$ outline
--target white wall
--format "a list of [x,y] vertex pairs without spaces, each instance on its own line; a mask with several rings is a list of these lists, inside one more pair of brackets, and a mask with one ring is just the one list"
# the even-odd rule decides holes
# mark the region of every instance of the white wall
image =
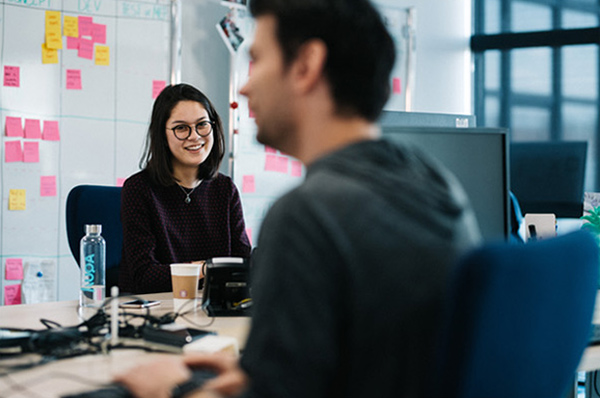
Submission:
[[472,59],[469,46],[469,40],[472,33],[471,13],[471,0],[375,0],[379,4],[397,7],[415,7],[417,16],[416,21],[416,77],[414,103],[413,111],[420,112],[473,114],[472,83]]
[[[379,4],[397,7],[416,7],[417,12],[416,31],[416,72],[415,93],[413,111],[422,112],[472,114],[472,59],[469,47],[469,40],[471,33],[471,0],[374,0]],[[183,1],[183,49],[182,80],[195,85],[205,92],[213,101],[217,109],[227,125],[230,61],[228,52],[215,28],[216,23],[226,14],[227,8],[221,5],[219,0]]]

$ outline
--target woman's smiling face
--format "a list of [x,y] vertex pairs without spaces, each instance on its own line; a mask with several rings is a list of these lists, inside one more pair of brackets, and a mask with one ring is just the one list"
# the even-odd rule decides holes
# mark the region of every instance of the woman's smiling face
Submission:
[[[166,124],[166,130],[168,146],[173,156],[173,170],[184,168],[196,168],[207,159],[213,147],[214,141],[214,136],[212,132],[205,137],[201,137],[195,130],[196,125],[203,122],[210,122],[208,113],[202,104],[198,102],[185,100],[180,102],[174,107]],[[181,125],[186,125],[190,126],[192,130],[190,135],[187,139],[181,140],[176,137],[172,129]]]

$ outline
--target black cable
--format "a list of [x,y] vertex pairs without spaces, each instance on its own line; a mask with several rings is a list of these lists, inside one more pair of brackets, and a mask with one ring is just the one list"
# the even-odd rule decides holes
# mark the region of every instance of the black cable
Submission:
[[[53,361],[83,355],[99,353],[114,349],[141,349],[151,352],[168,352],[170,351],[146,346],[139,346],[119,344],[111,347],[107,339],[111,317],[104,309],[112,300],[117,299],[112,297],[105,300],[100,308],[89,319],[83,319],[78,311],[81,321],[78,325],[66,327],[52,320],[41,318],[40,321],[45,329],[37,330],[27,329],[32,334],[25,346],[22,347],[21,355],[29,353],[41,355],[41,360],[9,366],[4,366],[0,363],[0,377],[7,377],[11,373],[21,371]],[[187,311],[169,312],[157,317],[150,314],[150,308],[146,308],[146,313],[128,312],[121,308],[119,315],[119,335],[124,337],[140,339],[144,338],[144,329],[149,327],[158,329],[162,325],[173,323],[179,316],[195,327],[201,329],[214,324],[214,317],[210,317],[210,322],[200,325],[187,316],[199,308],[195,306]],[[134,325],[131,321],[142,317],[143,321],[141,325]],[[132,296],[136,299],[146,301],[138,297]],[[17,355],[10,355],[11,359]],[[4,359],[1,354],[0,359]]]
[[201,325],[191,320],[186,316],[187,314],[186,312],[185,314],[181,314],[180,317],[189,323],[200,329],[211,326],[214,323],[215,317],[210,317],[210,321],[207,324]]
[[49,329],[54,328],[50,325],[52,325],[59,328],[63,326],[58,323],[57,322],[42,318],[40,321],[47,329]]

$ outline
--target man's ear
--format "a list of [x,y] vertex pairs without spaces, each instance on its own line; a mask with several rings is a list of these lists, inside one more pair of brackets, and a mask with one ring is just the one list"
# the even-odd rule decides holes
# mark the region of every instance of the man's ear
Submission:
[[296,58],[293,63],[293,71],[297,88],[304,92],[309,91],[323,78],[323,72],[327,58],[327,48],[324,42],[318,39],[313,39],[304,43],[299,50]]

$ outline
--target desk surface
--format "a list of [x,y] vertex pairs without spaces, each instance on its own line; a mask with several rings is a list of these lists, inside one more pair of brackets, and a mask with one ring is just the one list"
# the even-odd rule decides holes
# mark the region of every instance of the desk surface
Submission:
[[[129,349],[112,350],[108,355],[89,355],[60,360],[26,370],[5,375],[0,375],[0,395],[14,397],[59,397],[66,394],[98,388],[100,383],[108,383],[114,375],[151,358],[174,354],[152,353]],[[39,322],[41,318],[50,320],[65,326],[75,326],[95,313],[94,309],[79,309],[77,301],[58,302],[0,307],[0,327],[42,329],[46,328]],[[213,323],[208,326],[210,319],[202,310],[199,309],[193,313],[187,315],[186,319],[178,318],[176,323],[191,327],[215,331],[220,335],[234,337],[242,347],[245,342],[250,324],[250,318],[223,317],[215,318]],[[140,295],[145,299],[160,300],[161,306],[151,308],[151,314],[156,316],[173,311],[172,293]],[[131,310],[127,311],[146,311],[144,310]],[[126,301],[126,297],[119,300]]]

